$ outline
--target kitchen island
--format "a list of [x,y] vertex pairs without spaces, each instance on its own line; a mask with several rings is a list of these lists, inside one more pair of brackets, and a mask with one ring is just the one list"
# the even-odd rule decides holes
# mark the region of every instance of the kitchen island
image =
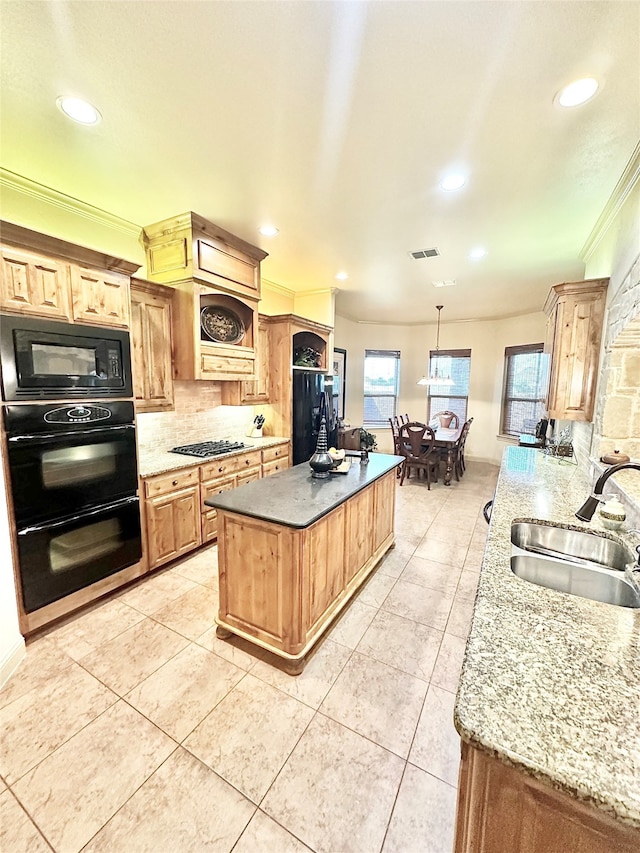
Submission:
[[219,615],[217,619],[219,636],[238,635],[282,658],[285,670],[295,675],[302,671],[306,656],[367,578],[386,551],[394,545],[395,469],[403,458],[374,452],[366,465],[356,458],[347,473],[333,473],[326,479],[315,479],[307,462],[204,501],[218,512]]
[[[535,450],[515,447],[506,451],[499,478],[471,627],[456,700],[455,723],[463,742],[459,790],[456,853],[498,851],[558,851],[571,852],[640,851],[640,610],[612,605],[550,590],[514,576],[510,568],[511,549],[510,532],[513,519],[544,519],[564,526],[602,530],[596,515],[589,525],[579,522],[573,514],[592,491],[592,479],[569,460],[560,461]],[[638,543],[637,536],[611,534],[632,546]]]

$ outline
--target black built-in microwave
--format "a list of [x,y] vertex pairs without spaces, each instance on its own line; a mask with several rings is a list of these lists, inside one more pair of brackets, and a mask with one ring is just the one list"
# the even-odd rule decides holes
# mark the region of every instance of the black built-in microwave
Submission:
[[3,400],[10,401],[44,399],[133,397],[129,335],[128,331],[102,327],[95,327],[52,320],[32,319],[28,317],[0,314],[0,358],[2,370]]

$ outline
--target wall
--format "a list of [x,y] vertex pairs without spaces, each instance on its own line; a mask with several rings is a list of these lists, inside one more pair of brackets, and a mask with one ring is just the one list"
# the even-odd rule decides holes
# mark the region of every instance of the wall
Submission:
[[[502,393],[505,347],[521,344],[544,342],[545,316],[540,312],[502,320],[455,323],[441,322],[440,346],[447,349],[472,348],[468,414],[475,419],[466,445],[466,454],[468,458],[499,464],[507,440],[498,437]],[[427,400],[425,387],[416,385],[418,378],[427,372],[429,350],[435,348],[436,325],[392,326],[357,323],[335,315],[334,345],[347,349],[345,416],[353,426],[362,425],[364,382],[364,349],[388,349],[401,351],[399,413],[408,413],[412,419],[424,421],[427,413]],[[392,441],[389,429],[371,428],[377,437],[379,450],[392,452]]]

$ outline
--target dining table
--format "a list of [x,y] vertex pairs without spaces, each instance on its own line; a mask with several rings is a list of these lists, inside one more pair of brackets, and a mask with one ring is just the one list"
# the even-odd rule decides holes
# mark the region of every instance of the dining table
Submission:
[[435,432],[435,441],[434,448],[446,449],[446,467],[443,481],[445,486],[450,486],[455,463],[456,448],[461,436],[464,425],[454,428],[449,428],[439,427]]

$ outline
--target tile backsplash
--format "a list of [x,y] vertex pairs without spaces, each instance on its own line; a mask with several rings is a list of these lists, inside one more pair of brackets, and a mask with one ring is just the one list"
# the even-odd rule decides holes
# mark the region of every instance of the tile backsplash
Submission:
[[220,382],[185,382],[175,381],[174,386],[175,411],[158,413],[142,413],[137,416],[138,432],[138,440],[141,451],[168,450],[175,446],[203,441],[244,437],[252,425],[254,414],[254,406],[222,406],[221,401],[221,393]]

